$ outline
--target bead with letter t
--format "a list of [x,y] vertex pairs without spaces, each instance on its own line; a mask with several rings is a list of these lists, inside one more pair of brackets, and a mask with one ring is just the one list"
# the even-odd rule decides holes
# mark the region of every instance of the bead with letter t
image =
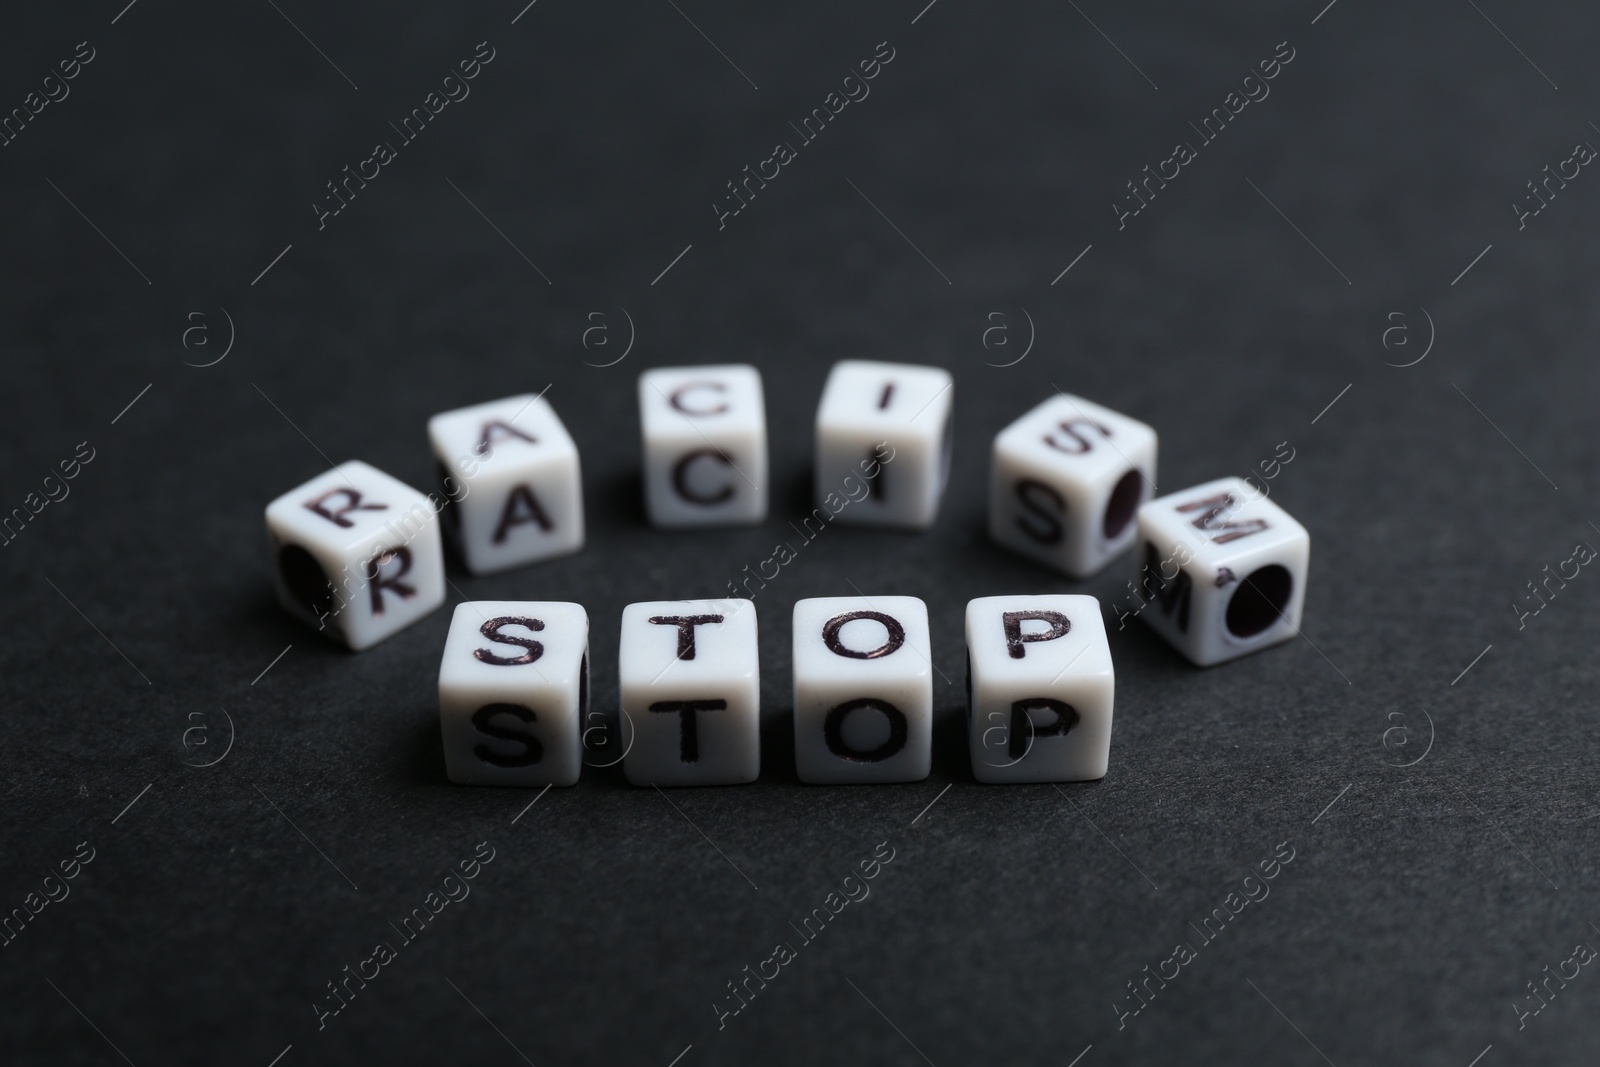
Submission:
[[580,550],[585,540],[578,450],[560,419],[542,395],[520,395],[438,414],[428,420],[428,435],[440,469],[443,495],[449,502],[443,514],[446,530],[457,546],[468,569],[475,574],[489,574]]
[[620,705],[624,717],[620,732],[627,749],[623,764],[628,781],[636,785],[680,786],[734,784],[753,782],[759,774],[759,672],[755,605],[748,599],[643,602],[627,605],[622,616],[619,658]]
[[767,432],[760,372],[745,364],[651,369],[640,374],[638,388],[644,455],[644,483],[647,512],[653,525],[670,527],[748,524],[761,521],[767,516]]
[[457,605],[447,637],[438,679],[440,720],[447,773],[451,781],[463,784],[513,786],[574,785],[581,772],[580,726],[589,702],[587,611],[579,604],[563,602],[511,602],[477,601]]
[[1309,564],[1309,534],[1302,525],[1241,478],[1225,478],[1153,500],[1142,506],[1138,514],[1137,591],[1140,618],[1199,667],[1217,664],[1293,638],[1299,633]]
[[438,514],[432,499],[364,462],[349,460],[274,500],[265,511],[278,601],[291,613],[354,651],[369,648],[432,612],[445,601],[445,579]]
[[910,596],[806,598],[796,602],[793,613],[793,673],[796,772],[802,781],[818,784],[884,783],[918,781],[927,777],[931,769],[932,689],[928,617],[924,601]]
[[985,596],[968,602],[965,621],[968,656],[968,732],[974,776],[982,783],[1085,781],[1104,777],[1108,766],[1114,693],[1114,670],[1098,600],[1086,595]]

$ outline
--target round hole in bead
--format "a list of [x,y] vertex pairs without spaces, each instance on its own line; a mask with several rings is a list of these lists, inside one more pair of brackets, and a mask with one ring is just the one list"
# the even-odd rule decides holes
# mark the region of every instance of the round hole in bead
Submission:
[[1257,569],[1243,579],[1233,593],[1226,612],[1225,623],[1229,632],[1237,637],[1246,638],[1258,635],[1286,616],[1286,611],[1293,592],[1294,584],[1292,574],[1282,565],[1272,564]]
[[1136,514],[1142,493],[1141,486],[1142,476],[1138,470],[1128,470],[1113,488],[1103,516],[1103,532],[1106,540],[1114,540],[1125,530]]

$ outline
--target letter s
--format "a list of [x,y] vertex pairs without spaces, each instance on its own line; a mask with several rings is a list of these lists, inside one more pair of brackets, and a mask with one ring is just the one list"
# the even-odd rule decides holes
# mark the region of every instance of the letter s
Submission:
[[520,744],[523,751],[513,754],[502,754],[484,744],[474,746],[473,752],[477,759],[496,767],[517,768],[537,764],[542,760],[543,745],[529,730],[496,724],[493,719],[505,714],[529,726],[538,720],[534,711],[521,705],[506,703],[491,703],[478,708],[471,718],[472,726],[480,733],[495,739]]

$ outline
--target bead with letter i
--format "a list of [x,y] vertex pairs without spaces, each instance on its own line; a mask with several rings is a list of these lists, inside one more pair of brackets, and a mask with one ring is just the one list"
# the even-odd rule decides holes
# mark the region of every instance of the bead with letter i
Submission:
[[933,525],[950,471],[952,432],[952,376],[939,367],[847,359],[832,366],[815,416],[815,501],[844,523],[921,529]]

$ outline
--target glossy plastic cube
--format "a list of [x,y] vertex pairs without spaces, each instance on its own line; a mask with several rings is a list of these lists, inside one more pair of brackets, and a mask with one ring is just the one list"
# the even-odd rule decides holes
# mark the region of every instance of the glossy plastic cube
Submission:
[[455,609],[441,662],[438,683],[441,725],[447,774],[452,781],[464,784],[512,786],[574,785],[581,771],[581,725],[589,702],[587,613],[580,604],[561,602],[476,602],[464,602]]
[[1057,393],[999,432],[992,446],[989,519],[991,536],[997,543],[1070,576],[1083,578],[1100,570],[1135,542],[1137,508],[1152,496],[1155,484],[1158,437],[1146,424],[1079,397]]
[[1141,508],[1138,515],[1139,567],[1136,589],[1138,617],[1198,666],[1214,665],[1296,637],[1300,629],[1309,564],[1309,533],[1279,506],[1239,478],[1225,478],[1150,501]]
[[349,460],[274,500],[265,512],[277,598],[288,612],[354,651],[368,648],[429,614],[445,601],[445,579],[439,522],[434,500],[364,462]]
[[620,731],[628,746],[623,763],[626,776],[632,784],[672,786],[736,784],[754,781],[759,773],[759,671],[756,614],[753,601],[739,599],[697,601],[663,601],[629,604],[622,615],[619,655],[620,706],[626,721]]
[[1109,759],[1114,695],[1114,669],[1097,598],[1084,595],[1018,595],[977,598],[968,603],[965,620],[968,655],[968,731],[973,773],[981,783],[1062,782],[1099,779],[1106,774]]
[[472,574],[489,574],[577,551],[585,541],[579,457],[575,443],[549,403],[539,395],[524,394],[438,414],[428,420],[428,435],[440,469],[443,495],[450,501],[443,513],[445,528]]
[[767,515],[768,487],[767,433],[761,378],[755,368],[745,364],[650,369],[640,375],[638,389],[644,456],[644,482],[647,511],[652,524],[666,527],[747,524],[761,521]]
[[846,359],[835,364],[826,380],[815,422],[815,497],[839,522],[924,529],[934,522],[948,478],[951,453],[953,378],[939,367]]
[[793,668],[795,757],[798,776],[807,783],[845,784],[919,781],[931,770],[932,704],[932,666],[926,605],[919,598],[904,596],[807,598],[796,602],[793,613]]

